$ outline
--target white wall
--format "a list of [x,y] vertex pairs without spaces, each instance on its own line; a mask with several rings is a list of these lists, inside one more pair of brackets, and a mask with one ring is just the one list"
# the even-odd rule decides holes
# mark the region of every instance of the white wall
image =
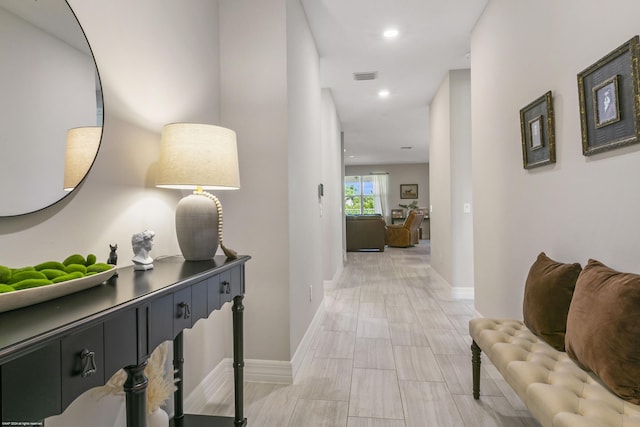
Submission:
[[287,80],[289,136],[288,140],[289,168],[289,206],[290,278],[289,289],[291,359],[319,306],[323,298],[323,244],[321,208],[321,201],[318,196],[318,185],[323,182],[322,111],[322,102],[319,72],[319,56],[302,7],[299,0],[287,0]]
[[430,110],[431,134],[430,155],[432,166],[431,185],[433,194],[431,220],[432,234],[431,245],[432,267],[454,288],[454,292],[461,292],[462,288],[466,289],[467,297],[472,297],[468,289],[473,288],[473,246],[471,148],[471,129],[470,74],[469,69],[449,71],[432,102]]
[[430,202],[431,242],[431,265],[448,283],[452,283],[452,238],[451,234],[452,220],[452,202],[453,196],[452,192],[451,149],[451,103],[450,76],[448,72],[430,104],[430,142],[429,147],[430,169],[430,190],[431,198]]
[[[225,215],[225,241],[235,249],[254,257],[247,265],[248,290],[245,299],[245,357],[290,362],[323,298],[323,280],[336,272],[323,272],[324,257],[341,251],[340,243],[324,241],[317,186],[326,179],[326,203],[333,202],[340,189],[333,178],[340,158],[335,152],[339,146],[339,126],[332,99],[322,97],[319,82],[319,58],[299,0],[224,0],[220,2],[221,90],[221,124],[237,130],[242,186],[241,191],[220,195],[226,212],[233,211],[233,216]],[[339,221],[335,209],[329,205],[329,222]],[[334,259],[331,268],[341,268]],[[323,244],[335,245],[328,250]]]
[[[637,183],[640,179],[640,146],[634,146],[591,157],[582,156],[577,85],[577,74],[639,32],[640,2],[633,0],[616,0],[605,3],[575,0],[524,2],[491,0],[472,34],[471,55],[473,158],[474,236],[476,308],[485,316],[504,316],[520,318],[524,283],[530,266],[540,251],[560,261],[586,263],[589,258],[597,259],[616,269],[638,273],[639,248],[635,236],[639,235]],[[519,110],[549,90],[553,92],[556,123],[556,164],[527,171],[523,169],[519,123]],[[616,23],[599,32],[605,15],[607,22]]]
[[452,182],[451,209],[452,260],[451,287],[456,288],[473,288],[473,249],[472,184],[471,131],[470,69],[450,71],[451,112],[451,172]]
[[247,293],[245,299],[245,357],[255,359],[290,360],[289,273],[290,269],[289,204],[289,180],[287,72],[286,0],[222,0],[220,4],[220,47],[221,124],[237,131],[240,168],[241,190],[220,194],[225,213],[225,243],[242,253],[250,254],[254,257],[246,266]]
[[323,278],[326,282],[336,280],[343,267],[342,247],[343,231],[343,212],[342,208],[343,176],[341,137],[340,133],[341,127],[340,121],[330,89],[322,89],[322,127],[321,131],[322,141],[322,181],[324,185],[324,195],[321,202],[323,249]]

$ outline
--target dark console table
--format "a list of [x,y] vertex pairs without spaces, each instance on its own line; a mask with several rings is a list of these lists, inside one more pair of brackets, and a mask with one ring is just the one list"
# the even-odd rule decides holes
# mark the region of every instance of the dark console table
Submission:
[[[243,299],[245,290],[244,267],[250,257],[242,256],[234,260],[217,257],[209,261],[185,262],[182,257],[155,258],[153,270],[135,272],[132,267],[119,268],[117,276],[98,286],[57,299],[0,314],[0,419],[4,425],[26,425],[60,413],[84,391],[103,384],[121,367],[129,374],[124,386],[126,398],[126,418],[128,427],[146,427],[146,392],[147,380],[143,372],[151,352],[164,340],[174,340],[174,372],[177,388],[174,398],[175,408],[171,425],[176,427],[225,426],[247,426],[243,413]],[[235,403],[235,418],[184,414],[182,381],[183,365],[183,331],[232,300]]]

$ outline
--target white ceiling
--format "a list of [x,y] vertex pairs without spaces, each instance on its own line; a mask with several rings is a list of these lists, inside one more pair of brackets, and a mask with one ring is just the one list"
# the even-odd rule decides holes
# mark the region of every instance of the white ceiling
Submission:
[[[428,163],[429,124],[429,104],[448,70],[469,68],[469,45],[470,33],[488,0],[301,0],[321,57],[321,78],[323,87],[331,89],[344,132],[345,150],[345,165]],[[353,72],[377,72],[377,80],[354,81]],[[382,36],[383,31],[390,27],[398,28],[399,36],[389,41]],[[383,88],[391,92],[386,99],[378,98],[377,92]]]

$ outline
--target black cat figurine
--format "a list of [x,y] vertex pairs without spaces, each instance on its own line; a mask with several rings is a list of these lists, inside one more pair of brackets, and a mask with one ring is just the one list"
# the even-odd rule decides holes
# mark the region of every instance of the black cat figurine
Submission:
[[110,248],[110,253],[108,259],[107,264],[117,265],[117,261],[118,257],[116,252],[117,250],[117,244],[113,245],[109,244]]
[[[117,261],[118,257],[116,252],[117,250],[117,244],[113,245],[109,244],[110,248],[110,253],[106,264],[117,265]],[[117,270],[113,275],[117,277],[118,275]]]

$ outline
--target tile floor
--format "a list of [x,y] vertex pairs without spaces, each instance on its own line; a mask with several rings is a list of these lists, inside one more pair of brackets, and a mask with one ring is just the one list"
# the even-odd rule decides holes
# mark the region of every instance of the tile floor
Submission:
[[[293,385],[245,383],[245,412],[249,426],[282,427],[292,426],[313,427],[456,427],[539,426],[515,394],[487,359],[483,359],[480,402],[472,398],[470,339],[467,329],[468,320],[474,316],[473,302],[451,299],[447,285],[430,268],[428,241],[421,241],[420,245],[408,249],[388,248],[383,253],[373,252],[348,253],[348,261],[335,287],[325,293],[326,318]],[[230,384],[211,397],[205,411],[212,414],[233,415],[232,394]]]

